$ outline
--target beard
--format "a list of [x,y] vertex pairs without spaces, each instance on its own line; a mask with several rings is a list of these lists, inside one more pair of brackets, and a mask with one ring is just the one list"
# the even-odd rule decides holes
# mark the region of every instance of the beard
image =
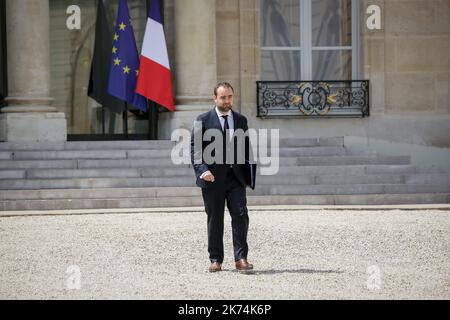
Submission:
[[225,113],[232,109],[232,105],[221,105],[223,106],[218,106],[219,111],[223,112],[224,113]]

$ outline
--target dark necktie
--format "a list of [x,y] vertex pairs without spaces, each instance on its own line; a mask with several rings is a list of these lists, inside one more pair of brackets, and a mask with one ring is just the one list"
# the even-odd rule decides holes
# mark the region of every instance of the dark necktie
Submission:
[[225,122],[224,126],[224,130],[226,133],[227,128],[229,131],[228,116],[229,115],[222,115],[222,118],[223,116]]
[[227,146],[229,142],[229,130],[228,115],[222,115],[222,116],[224,119],[224,126],[223,145],[223,152],[224,152],[223,156],[224,160],[224,163],[226,163],[226,154]]

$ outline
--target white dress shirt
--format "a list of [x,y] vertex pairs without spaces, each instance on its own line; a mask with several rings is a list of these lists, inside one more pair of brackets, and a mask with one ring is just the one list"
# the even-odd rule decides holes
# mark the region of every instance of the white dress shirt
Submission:
[[[215,110],[219,119],[222,129],[223,131],[224,129],[225,123],[225,119],[221,116],[226,115],[228,115],[228,119],[227,117],[229,127],[230,141],[232,140],[232,137],[234,133],[234,119],[232,113],[230,109],[227,113],[221,113],[216,106]],[[203,178],[208,171],[205,171],[200,177],[200,179],[204,179]]]
[[224,130],[225,121],[224,117],[221,116],[226,115],[228,115],[228,120],[230,141],[232,140],[232,137],[234,133],[234,123],[233,114],[230,109],[227,113],[221,113],[216,106],[215,110],[219,118],[219,120],[221,124],[222,130]]

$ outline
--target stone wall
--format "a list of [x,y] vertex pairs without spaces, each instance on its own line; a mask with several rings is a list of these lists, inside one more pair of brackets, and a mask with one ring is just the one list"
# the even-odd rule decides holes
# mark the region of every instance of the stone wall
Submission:
[[378,31],[371,31],[366,28],[362,28],[363,58],[364,64],[363,68],[365,78],[371,79],[373,92],[372,109],[373,113],[390,114],[450,114],[449,91],[449,73],[450,69],[449,58],[450,12],[449,14],[450,0],[430,0],[402,1],[398,0],[382,1],[364,0],[363,8],[370,4],[378,4],[382,9],[382,29]]
[[222,1],[216,0],[217,12],[217,73],[218,81],[229,81],[234,85],[236,93],[236,109],[247,115],[250,120],[256,117],[256,82],[258,78],[259,52],[259,17],[258,12],[259,0],[236,0]]
[[[247,116],[251,125],[256,128],[278,128],[282,137],[354,136],[369,144],[373,141],[388,141],[416,145],[443,147],[450,148],[450,108],[449,97],[450,17],[450,0],[361,0],[361,78],[371,80],[370,101],[371,116],[364,119],[261,119],[256,117],[256,82],[259,78],[259,0],[229,0],[216,2],[217,18],[217,80],[230,80],[237,88],[237,98],[236,108]],[[381,6],[382,24],[381,30],[367,30],[366,25],[366,9],[371,3]]]

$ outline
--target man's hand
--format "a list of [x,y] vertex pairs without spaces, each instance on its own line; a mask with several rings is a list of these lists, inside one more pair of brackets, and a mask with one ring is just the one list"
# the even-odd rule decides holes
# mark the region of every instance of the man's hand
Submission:
[[202,179],[209,182],[214,182],[215,178],[213,174],[212,174],[209,170],[205,172],[201,175],[201,179]]

